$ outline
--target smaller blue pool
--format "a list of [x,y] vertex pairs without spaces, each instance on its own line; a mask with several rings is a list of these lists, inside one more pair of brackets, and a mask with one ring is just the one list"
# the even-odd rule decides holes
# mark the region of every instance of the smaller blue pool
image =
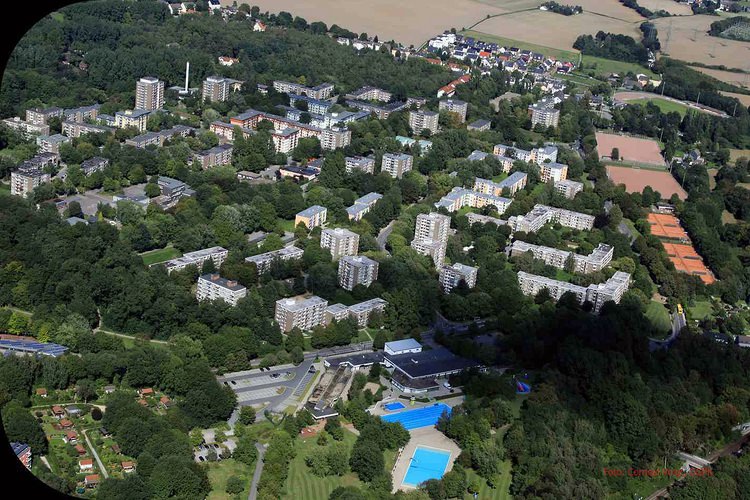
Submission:
[[402,484],[409,486],[416,487],[420,484],[431,479],[441,479],[445,473],[451,454],[449,451],[435,449],[418,446],[415,451]]
[[385,409],[389,411],[393,411],[405,408],[404,404],[400,402],[394,402],[384,405]]

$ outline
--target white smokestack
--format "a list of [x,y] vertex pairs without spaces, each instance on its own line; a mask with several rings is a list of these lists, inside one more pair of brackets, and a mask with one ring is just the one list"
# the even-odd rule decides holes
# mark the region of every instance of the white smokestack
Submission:
[[189,89],[188,90],[189,80],[189,60],[186,64],[185,86],[185,90],[184,88],[185,93],[187,93]]

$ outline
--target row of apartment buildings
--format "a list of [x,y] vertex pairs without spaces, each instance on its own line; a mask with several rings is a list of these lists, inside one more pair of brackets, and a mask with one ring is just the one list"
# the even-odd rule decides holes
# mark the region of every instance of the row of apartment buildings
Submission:
[[554,248],[531,244],[520,240],[516,240],[506,248],[506,253],[511,257],[516,257],[530,252],[534,258],[539,259],[550,265],[559,269],[563,269],[570,265],[573,272],[581,274],[588,274],[600,271],[607,267],[612,260],[614,248],[606,244],[600,244],[588,255],[582,255],[567,251]]
[[586,287],[552,279],[547,277],[534,275],[520,271],[518,275],[518,282],[523,294],[534,296],[545,288],[556,302],[563,294],[570,292],[574,294],[581,305],[587,302],[592,303],[594,312],[598,313],[605,302],[610,301],[619,303],[624,293],[628,290],[631,278],[630,274],[618,271],[604,283],[592,284]]
[[295,328],[305,331],[311,330],[316,327],[328,324],[333,321],[340,321],[350,318],[354,319],[359,327],[365,327],[373,314],[382,314],[387,304],[385,300],[377,298],[347,307],[341,304],[328,305],[328,301],[315,295],[308,297],[298,297],[281,299],[276,302],[274,318],[282,332],[288,332]]

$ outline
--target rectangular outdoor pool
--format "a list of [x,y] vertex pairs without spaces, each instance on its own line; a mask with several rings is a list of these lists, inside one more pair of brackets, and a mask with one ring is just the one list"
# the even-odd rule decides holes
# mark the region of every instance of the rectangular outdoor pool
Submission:
[[434,426],[443,412],[451,413],[451,408],[443,403],[436,403],[434,405],[387,415],[381,416],[382,420],[388,422],[400,422],[406,430],[410,430],[428,426]]
[[404,404],[400,402],[393,402],[391,403],[385,404],[384,407],[386,410],[391,411],[397,410],[405,408]]
[[435,449],[418,446],[415,451],[411,459],[409,467],[403,481],[404,485],[415,487],[422,483],[431,479],[441,479],[444,474],[451,456],[449,451]]

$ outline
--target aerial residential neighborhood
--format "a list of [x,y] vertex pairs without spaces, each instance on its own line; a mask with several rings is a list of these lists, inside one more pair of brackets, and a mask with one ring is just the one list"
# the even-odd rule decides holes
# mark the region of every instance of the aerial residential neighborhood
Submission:
[[750,46],[748,7],[742,1],[604,0],[573,5],[528,0],[386,3],[258,0],[257,5],[227,0],[93,0],[46,12],[9,50],[0,96],[0,411],[17,473],[8,474],[9,491],[51,488],[72,497],[298,500],[581,498],[745,498],[750,433],[750,162],[750,69],[743,55]]

